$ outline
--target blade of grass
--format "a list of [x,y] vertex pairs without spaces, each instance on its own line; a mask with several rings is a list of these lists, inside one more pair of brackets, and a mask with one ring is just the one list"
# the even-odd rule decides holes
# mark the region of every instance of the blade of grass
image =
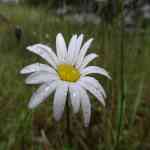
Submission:
[[120,90],[120,93],[118,101],[118,107],[117,111],[118,109],[117,116],[117,131],[115,144],[114,149],[117,150],[120,143],[120,139],[122,132],[123,125],[124,121],[123,119],[124,119],[125,101],[125,85],[124,70],[125,66],[124,65],[125,58],[124,45],[125,47],[124,43],[125,41],[124,21],[124,5],[123,1],[120,1],[121,7],[120,17],[121,17],[120,35],[120,63],[120,82],[119,80],[120,84],[119,86]]
[[141,103],[143,91],[144,83],[145,75],[143,75],[139,84],[137,95],[133,106],[133,110],[131,116],[130,123],[129,121],[129,125],[131,128],[134,123],[136,118],[136,114]]

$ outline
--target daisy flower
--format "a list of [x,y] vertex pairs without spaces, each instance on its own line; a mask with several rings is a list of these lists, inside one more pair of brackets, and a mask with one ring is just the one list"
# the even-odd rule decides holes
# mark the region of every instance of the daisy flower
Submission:
[[[27,47],[27,51],[28,50],[38,55],[48,62],[49,65],[40,63],[36,63],[29,65],[25,67],[21,70],[21,74],[29,74],[26,80],[26,84],[42,84],[39,88],[32,96],[28,105],[29,108],[34,108],[47,99],[49,95],[55,92],[54,96],[53,107],[53,116],[56,121],[60,120],[63,114],[66,102],[68,100],[72,107],[74,113],[78,113],[81,106],[83,113],[84,123],[86,127],[89,124],[91,115],[91,105],[89,96],[87,92],[91,93],[96,97],[98,101],[105,105],[104,99],[106,98],[106,94],[101,84],[93,77],[89,76],[91,74],[98,74],[103,75],[110,79],[110,77],[107,71],[97,66],[89,66],[87,65],[99,55],[93,53],[86,55],[87,51],[92,43],[93,39],[90,39],[83,44],[83,34],[79,35],[73,35],[69,43],[68,47],[67,47],[64,39],[62,34],[58,33],[56,37],[56,53],[49,47],[45,45],[41,44],[37,44]],[[69,99],[66,98],[68,97],[69,94]]]

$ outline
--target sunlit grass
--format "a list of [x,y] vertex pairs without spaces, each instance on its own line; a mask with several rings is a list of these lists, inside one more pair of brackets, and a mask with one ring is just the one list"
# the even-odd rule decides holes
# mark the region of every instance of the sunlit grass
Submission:
[[[0,22],[0,149],[4,150],[19,149],[29,149],[42,150],[46,144],[38,139],[41,137],[41,130],[44,130],[49,141],[48,145],[49,149],[69,149],[66,145],[65,126],[64,117],[59,124],[56,124],[52,118],[51,99],[44,104],[41,104],[34,112],[32,117],[32,112],[28,111],[27,104],[31,95],[31,92],[37,88],[24,85],[24,78],[19,73],[20,69],[28,64],[42,60],[24,49],[28,45],[41,42],[49,45],[55,49],[55,37],[58,32],[62,32],[68,40],[73,33],[85,33],[87,39],[90,37],[94,37],[93,45],[90,50],[99,54],[99,58],[94,63],[104,67],[109,71],[112,77],[112,81],[108,81],[102,77],[98,77],[99,79],[107,90],[107,94],[108,96],[106,109],[101,108],[95,100],[92,101],[92,119],[90,129],[85,129],[80,121],[81,117],[73,117],[72,124],[73,137],[74,137],[73,145],[75,150],[83,149],[104,150],[110,150],[113,146],[115,142],[116,131],[117,102],[118,97],[119,99],[119,67],[120,35],[119,29],[116,24],[112,26],[108,25],[101,26],[88,24],[82,25],[75,25],[71,22],[67,22],[63,19],[41,9],[30,8],[17,6],[0,6],[0,13],[6,16],[14,26],[19,25],[23,32],[21,41],[19,43],[15,37],[13,27]],[[150,136],[149,126],[150,122],[150,104],[149,100],[150,76],[150,49],[150,44],[149,32],[148,30],[144,32],[132,33],[126,33],[125,36],[125,85],[126,103],[123,129],[119,149],[131,150],[143,148],[148,149]]]

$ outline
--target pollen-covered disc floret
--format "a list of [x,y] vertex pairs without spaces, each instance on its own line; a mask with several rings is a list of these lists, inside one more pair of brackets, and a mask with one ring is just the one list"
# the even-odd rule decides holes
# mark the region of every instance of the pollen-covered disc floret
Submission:
[[58,66],[58,70],[57,70],[59,75],[61,79],[62,80],[72,82],[77,82],[75,81],[79,80],[80,76],[80,74],[79,70],[72,66],[73,65],[67,64],[61,64]]
[[[32,96],[29,103],[29,108],[34,108],[45,100],[54,92],[53,113],[55,120],[60,120],[64,111],[66,100],[70,100],[71,105],[74,113],[78,112],[81,107],[83,113],[84,123],[86,127],[89,124],[91,115],[91,105],[89,96],[88,92],[94,95],[101,104],[105,105],[105,101],[106,95],[105,91],[99,81],[94,78],[89,74],[98,74],[103,75],[110,78],[108,72],[104,69],[100,67],[96,66],[89,66],[87,65],[99,55],[93,53],[86,55],[87,51],[89,48],[93,39],[90,39],[83,43],[83,34],[79,35],[73,35],[67,47],[64,39],[62,34],[60,32],[56,37],[56,53],[49,47],[45,45],[41,44],[37,44],[27,47],[28,50],[38,55],[48,62],[49,65],[40,63],[35,63],[24,67],[21,71],[22,74],[29,74],[26,80],[26,84],[42,84],[39,88]],[[69,94],[70,99],[66,99],[68,94]]]

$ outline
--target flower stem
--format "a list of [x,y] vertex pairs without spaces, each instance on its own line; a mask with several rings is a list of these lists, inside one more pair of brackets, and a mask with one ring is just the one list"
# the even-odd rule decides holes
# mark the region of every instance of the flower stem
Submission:
[[66,109],[66,126],[67,140],[68,144],[71,145],[72,143],[71,137],[72,139],[71,135],[71,131],[70,120],[70,114],[69,101],[69,96],[67,95]]

